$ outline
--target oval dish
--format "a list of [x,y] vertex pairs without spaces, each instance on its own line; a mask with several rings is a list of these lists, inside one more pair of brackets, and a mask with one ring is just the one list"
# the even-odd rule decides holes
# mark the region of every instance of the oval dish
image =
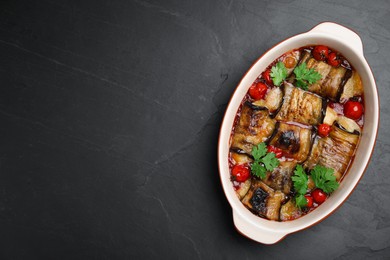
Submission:
[[[218,147],[218,160],[220,177],[225,194],[232,208],[234,225],[241,234],[258,242],[266,244],[272,244],[279,241],[289,234],[309,227],[323,220],[338,208],[348,197],[352,192],[361,178],[369,162],[374,146],[377,134],[379,118],[379,101],[375,81],[371,70],[363,54],[363,47],[361,39],[356,33],[345,27],[331,22],[326,22],[318,25],[309,31],[290,38],[274,46],[256,61],[244,76],[233,94],[225,113],[220,131]],[[251,213],[238,199],[230,179],[229,164],[228,160],[229,154],[229,143],[231,135],[231,131],[237,111],[243,98],[254,81],[265,69],[270,63],[283,54],[291,50],[310,45],[321,45],[325,45],[340,52],[352,65],[360,75],[363,84],[365,96],[365,121],[359,146],[356,151],[355,158],[339,187],[323,204],[314,211],[296,220],[285,222],[272,221],[260,218]]]

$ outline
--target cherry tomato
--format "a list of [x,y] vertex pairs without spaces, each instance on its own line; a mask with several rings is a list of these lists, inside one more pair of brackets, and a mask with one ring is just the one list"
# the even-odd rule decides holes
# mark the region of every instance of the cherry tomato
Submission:
[[259,82],[252,85],[249,90],[249,93],[252,98],[256,100],[259,100],[264,98],[266,93],[268,89],[268,88],[264,83],[260,82]]
[[270,71],[271,73],[270,69],[268,69],[262,73],[262,77],[263,77],[267,84],[273,84],[272,80],[270,76]]
[[284,63],[286,68],[293,68],[296,64],[296,59],[293,57],[289,56],[285,58]]
[[307,201],[307,205],[306,206],[307,208],[311,208],[313,205],[313,200],[312,196],[308,195],[305,195],[305,197]]
[[312,196],[314,200],[317,204],[322,204],[327,198],[327,194],[320,189],[314,189],[316,190],[312,191]]
[[268,153],[269,152],[271,152],[275,153],[275,157],[277,158],[281,158],[283,154],[283,153],[282,149],[276,147],[271,145],[270,144],[267,148]]
[[361,103],[356,101],[348,100],[344,105],[344,115],[352,119],[356,120],[360,118],[362,116],[363,112],[363,107]]
[[332,66],[337,67],[341,64],[341,61],[337,54],[333,52],[331,52],[328,56],[327,60],[328,64]]
[[318,133],[321,137],[325,137],[329,135],[329,133],[331,130],[331,126],[327,124],[320,124],[318,128]]
[[312,54],[315,59],[319,61],[323,61],[327,59],[328,57],[329,50],[328,47],[322,45],[318,45],[313,49]]
[[235,180],[239,182],[243,182],[247,180],[250,176],[250,172],[249,168],[245,165],[235,165],[232,170],[232,175],[235,179]]

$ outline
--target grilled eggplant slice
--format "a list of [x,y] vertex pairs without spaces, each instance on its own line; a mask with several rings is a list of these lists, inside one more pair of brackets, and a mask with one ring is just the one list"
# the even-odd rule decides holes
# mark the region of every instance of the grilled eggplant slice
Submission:
[[245,154],[240,154],[235,152],[231,152],[231,158],[234,160],[235,164],[248,164],[252,162],[253,160],[252,158]]
[[311,58],[308,59],[307,64],[307,68],[316,70],[321,76],[321,79],[313,84],[309,85],[309,91],[316,93],[322,96],[323,96],[322,86],[325,82],[329,73],[331,72],[332,66],[331,66],[326,63],[322,61],[318,61],[311,57]]
[[279,190],[283,192],[283,193],[287,195],[291,192],[292,186],[292,182],[291,177],[295,168],[297,164],[297,162],[293,161],[281,161],[279,166],[272,171],[273,172],[268,172],[266,177],[263,181],[269,186],[275,190]]
[[280,191],[275,191],[263,182],[262,181],[253,179],[251,187],[246,195],[242,200],[243,204],[257,214],[258,214],[271,220],[279,220],[280,206],[281,208],[282,203],[285,199],[285,195]]
[[271,220],[279,220],[280,209],[282,204],[283,200],[285,200],[285,194],[280,191],[276,191],[273,195],[268,198],[267,204],[267,208],[266,217]]
[[249,190],[251,186],[251,180],[250,178],[244,182],[240,183],[240,186],[236,189],[236,193],[240,200],[243,199]]
[[313,84],[309,85],[309,91],[313,92],[323,97],[329,98],[334,101],[339,101],[341,95],[343,91],[344,84],[351,75],[351,71],[343,67],[334,67],[322,61],[318,61],[313,58],[309,58],[307,64],[307,68],[312,68],[322,75],[322,79]]
[[279,122],[276,132],[270,141],[270,145],[272,145],[278,148],[282,149],[284,156],[288,158],[293,158],[299,163],[300,163],[306,160],[310,151],[312,141],[311,134],[312,134],[311,129],[301,127],[297,125],[289,124],[283,122]]
[[303,50],[301,54],[301,58],[302,57],[300,61],[299,60],[299,65],[301,65],[303,63],[307,63],[307,62],[311,57],[311,52],[307,50]]
[[280,214],[280,220],[283,221],[292,220],[297,218],[301,216],[302,214],[301,210],[298,208],[296,206],[293,200],[294,199],[291,199],[281,207]]
[[335,101],[339,101],[340,97],[342,93],[343,87],[342,83],[347,71],[346,69],[340,66],[341,67],[332,67],[324,82],[321,87],[321,95],[325,97],[327,97]]
[[309,125],[316,125],[320,124],[323,116],[322,111],[323,103],[323,99],[317,95],[303,90],[295,87],[289,83],[285,83],[284,88],[284,94],[282,107],[275,118],[280,121],[287,121],[296,122]]
[[322,138],[317,137],[314,142],[311,154],[307,160],[304,164],[304,167],[310,171],[316,164],[321,165],[330,168],[334,169],[334,174],[336,177],[337,181],[339,181],[346,170],[349,164],[351,159],[355,152],[356,147],[359,140],[359,134],[355,132],[351,133],[343,129],[336,123],[332,125],[332,128],[328,137]]
[[267,110],[257,110],[245,103],[242,108],[241,114],[238,125],[237,125],[233,135],[232,140],[231,149],[242,152],[247,154],[251,154],[252,148],[253,146],[265,141],[269,138],[274,130],[276,121],[270,118]]
[[344,116],[338,116],[337,121],[338,125],[345,130],[350,133],[354,133],[357,134],[361,133],[361,129],[357,123],[353,120]]
[[283,93],[281,89],[278,87],[274,87],[269,91],[265,97],[265,99],[261,99],[254,102],[252,104],[255,106],[268,109],[268,111],[272,114],[279,109],[280,106],[282,102],[283,97]]
[[334,121],[337,120],[338,116],[337,112],[335,110],[328,106],[326,109],[326,113],[324,118],[323,123],[330,125],[333,125]]
[[343,90],[343,92],[340,99],[341,101],[342,102],[347,100],[353,97],[358,96],[362,96],[363,94],[363,87],[360,76],[354,69],[352,72],[352,73],[351,77],[347,80]]

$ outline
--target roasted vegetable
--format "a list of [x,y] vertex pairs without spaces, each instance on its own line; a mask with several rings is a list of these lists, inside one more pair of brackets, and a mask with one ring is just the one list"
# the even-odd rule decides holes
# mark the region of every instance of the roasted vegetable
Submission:
[[331,100],[338,101],[340,100],[340,97],[343,91],[343,85],[346,81],[351,75],[351,71],[344,68],[340,66],[338,67],[334,67],[322,61],[318,61],[313,58],[309,58],[307,63],[307,67],[315,69],[319,73],[321,74],[322,78],[321,80],[309,86],[309,91],[316,93],[320,96],[330,98]]
[[253,160],[249,156],[245,154],[241,154],[233,152],[231,154],[232,159],[234,160],[236,164],[246,164],[246,163],[248,164],[252,162]]
[[280,215],[280,220],[283,221],[292,220],[297,218],[301,216],[302,215],[302,211],[297,207],[296,206],[292,198],[288,202],[281,206]]
[[279,220],[279,214],[281,205],[284,199],[285,201],[285,196],[282,192],[274,190],[268,186],[264,182],[257,180],[252,180],[252,183],[251,187],[242,201],[244,205],[250,209],[257,214],[258,214],[272,220]]
[[310,129],[301,127],[297,125],[289,124],[283,122],[279,122],[276,132],[270,141],[270,145],[274,146],[278,148],[282,149],[283,153],[286,157],[295,159],[299,163],[305,161],[310,151],[311,143],[311,133],[312,133]]
[[339,181],[346,170],[355,151],[359,138],[359,134],[355,133],[350,133],[342,129],[336,122],[332,127],[332,129],[328,137],[322,138],[317,137],[314,142],[312,150],[310,156],[304,164],[304,168],[311,170],[316,164],[321,165],[330,168],[334,169],[334,174]]
[[292,175],[296,165],[296,161],[282,161],[279,166],[272,171],[273,172],[268,172],[267,176],[264,180],[265,183],[269,186],[275,190],[279,190],[283,192],[284,194],[288,195],[291,191],[292,186],[291,175]]
[[284,93],[283,102],[282,106],[275,119],[282,121],[289,121],[296,122],[309,125],[317,125],[321,123],[323,115],[322,112],[323,103],[323,99],[315,94],[311,93],[295,87],[287,82],[284,86]]
[[343,89],[343,85],[341,84],[343,80],[346,75],[347,70],[345,68],[341,67],[332,67],[326,79],[323,83],[321,87],[321,96],[330,98],[330,99],[335,101],[339,101]]
[[326,113],[324,118],[323,123],[329,125],[333,125],[334,121],[337,120],[338,116],[338,115],[335,110],[328,106],[326,109]]
[[348,100],[353,97],[358,96],[362,96],[363,94],[363,87],[360,76],[355,70],[351,72],[353,73],[352,74],[351,77],[347,80],[343,89],[343,92],[340,99],[342,102]]
[[337,122],[339,126],[345,130],[350,133],[354,133],[357,134],[361,132],[361,130],[358,124],[353,120],[344,116],[340,116],[337,118]]
[[251,184],[251,179],[249,179],[244,182],[239,184],[239,185],[236,189],[236,193],[240,200],[244,197],[250,188]]
[[251,107],[247,104],[244,104],[242,108],[241,114],[238,125],[236,127],[233,134],[231,148],[236,151],[241,152],[251,155],[252,147],[268,139],[272,133],[275,127],[275,120],[270,118],[267,110],[256,110]]
[[266,95],[264,99],[256,100],[258,101],[253,102],[253,105],[262,108],[267,108],[272,115],[280,106],[282,102],[283,97],[283,93],[281,89],[279,87],[275,87],[271,89],[270,89]]

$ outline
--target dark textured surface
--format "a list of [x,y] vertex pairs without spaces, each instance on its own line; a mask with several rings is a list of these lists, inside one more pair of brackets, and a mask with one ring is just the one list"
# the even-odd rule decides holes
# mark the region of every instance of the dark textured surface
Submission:
[[[390,3],[386,1],[224,1],[159,1],[155,0],[121,1],[50,1],[1,1],[0,6],[0,120],[0,228],[1,232],[0,255],[1,259],[20,258],[178,259],[251,258],[281,259],[287,257],[303,259],[310,255],[316,258],[357,259],[369,258],[382,259],[390,256],[390,136],[389,90],[390,30]],[[262,53],[283,39],[308,30],[320,22],[326,20],[338,22],[356,30],[364,42],[365,55],[376,77],[381,99],[381,129],[373,159],[358,187],[349,199],[335,214],[316,226],[289,236],[277,245],[264,247],[237,234],[232,222],[231,210],[220,186],[216,157],[218,131],[227,102],[243,74]]]

